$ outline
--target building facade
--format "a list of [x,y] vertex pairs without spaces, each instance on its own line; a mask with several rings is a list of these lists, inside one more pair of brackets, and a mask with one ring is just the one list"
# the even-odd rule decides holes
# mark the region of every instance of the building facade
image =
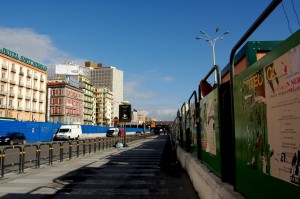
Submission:
[[72,86],[62,81],[49,81],[47,85],[48,85],[49,101],[48,100],[49,108],[49,117],[48,122],[57,122],[65,124],[71,124],[75,122],[78,123],[83,123],[83,101],[84,95],[82,90],[78,88]]
[[83,120],[85,125],[96,125],[96,98],[95,94],[96,90],[95,86],[92,85],[89,78],[82,75],[80,75],[78,76],[80,88],[82,89],[84,96],[84,104],[83,109],[84,107],[83,116]]
[[96,90],[96,124],[100,126],[113,126],[113,100],[114,102],[113,93],[107,88],[97,87]]
[[91,70],[91,83],[96,86],[100,87],[107,88],[113,93],[114,97],[113,113],[113,117],[119,117],[119,106],[124,99],[124,88],[123,71],[119,70],[115,67],[112,66],[108,67],[102,67],[102,64],[98,64],[94,62],[86,62],[85,65],[87,67],[93,68],[93,70]]
[[14,118],[21,121],[39,121],[44,122],[46,119],[46,97],[47,67],[26,57],[20,55],[10,50],[4,48],[0,50],[0,71],[1,75],[0,92],[0,117]]

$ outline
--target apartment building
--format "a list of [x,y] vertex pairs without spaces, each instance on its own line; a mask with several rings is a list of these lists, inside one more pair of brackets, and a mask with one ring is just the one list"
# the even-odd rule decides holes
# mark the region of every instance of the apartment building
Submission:
[[96,91],[95,87],[91,84],[90,79],[90,74],[91,68],[85,67],[75,64],[72,62],[66,62],[61,64],[57,64],[54,66],[50,66],[48,70],[49,73],[48,76],[49,79],[55,81],[62,81],[83,91],[83,110],[82,115],[83,119],[82,124],[89,125],[96,125],[96,102],[95,91]]
[[96,125],[96,98],[95,94],[96,90],[95,86],[92,85],[89,78],[82,75],[80,75],[78,76],[80,88],[82,89],[84,96],[84,104],[83,109],[84,107],[83,118],[84,124],[89,125]]
[[107,88],[113,93],[114,97],[113,113],[113,117],[119,117],[119,106],[124,99],[123,100],[124,94],[124,88],[123,71],[119,70],[115,67],[112,66],[108,67],[103,67],[102,64],[97,63],[93,62],[85,62],[85,66],[90,68],[94,68],[90,71],[91,73],[91,83],[96,86],[99,87]]
[[46,111],[46,97],[47,67],[24,56],[22,56],[17,53],[5,48],[0,49],[0,71],[1,75],[0,90],[0,117],[14,118],[21,121],[45,121]]
[[84,95],[82,89],[77,88],[72,86],[65,82],[60,80],[52,80],[47,83],[48,90],[49,96],[49,114],[48,122],[57,122],[65,124],[71,124],[75,122],[78,123],[83,123],[83,101]]
[[113,126],[113,93],[107,88],[97,87],[96,90],[96,124],[100,126]]

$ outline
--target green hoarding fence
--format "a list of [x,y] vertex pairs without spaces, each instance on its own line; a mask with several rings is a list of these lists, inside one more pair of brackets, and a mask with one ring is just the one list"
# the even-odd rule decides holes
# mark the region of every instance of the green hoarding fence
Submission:
[[289,38],[280,44],[264,57],[233,79],[234,107],[236,162],[236,189],[250,198],[268,198],[272,197],[281,198],[288,196],[292,198],[298,198],[300,194],[300,121],[300,33],[299,30]]

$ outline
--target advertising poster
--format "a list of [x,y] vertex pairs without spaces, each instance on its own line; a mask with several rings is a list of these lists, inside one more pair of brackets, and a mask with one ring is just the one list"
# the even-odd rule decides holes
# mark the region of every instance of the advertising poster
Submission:
[[127,105],[127,104],[125,105],[119,105],[119,121],[122,122],[131,122],[131,105]]
[[242,98],[241,105],[242,109],[243,125],[242,129],[243,145],[246,151],[243,152],[243,158],[246,162],[247,166],[279,179],[286,181],[295,185],[299,185],[300,177],[300,84],[300,46],[297,46],[265,66],[260,70],[244,79],[241,83]]
[[243,96],[241,106],[242,115],[244,118],[244,123],[243,138],[246,143],[242,143],[246,147],[246,151],[244,154],[247,166],[251,167],[257,170],[263,171],[265,173],[269,173],[268,162],[267,164],[268,159],[267,159],[269,152],[267,124],[266,112],[264,74],[264,70],[260,70],[255,73],[244,79],[241,87],[243,92]]
[[203,150],[212,155],[216,155],[217,154],[216,139],[216,126],[218,121],[215,121],[218,113],[216,109],[216,100],[217,92],[212,92],[200,101],[201,113],[200,111],[201,123],[201,134],[202,150]]
[[270,146],[270,167],[271,175],[275,177],[291,183],[299,185],[300,170],[300,92],[300,45],[286,53],[264,68],[266,85],[265,86],[267,106],[267,115],[269,135],[268,139]]

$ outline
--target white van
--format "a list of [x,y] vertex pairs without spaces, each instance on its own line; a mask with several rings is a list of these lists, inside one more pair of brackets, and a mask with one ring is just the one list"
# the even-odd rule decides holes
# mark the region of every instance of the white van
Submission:
[[58,130],[54,137],[54,140],[63,140],[78,139],[82,137],[82,130],[81,125],[75,124],[71,124],[69,125],[62,125]]
[[112,137],[120,135],[119,134],[119,129],[117,128],[112,127],[108,129],[106,133],[106,137]]

